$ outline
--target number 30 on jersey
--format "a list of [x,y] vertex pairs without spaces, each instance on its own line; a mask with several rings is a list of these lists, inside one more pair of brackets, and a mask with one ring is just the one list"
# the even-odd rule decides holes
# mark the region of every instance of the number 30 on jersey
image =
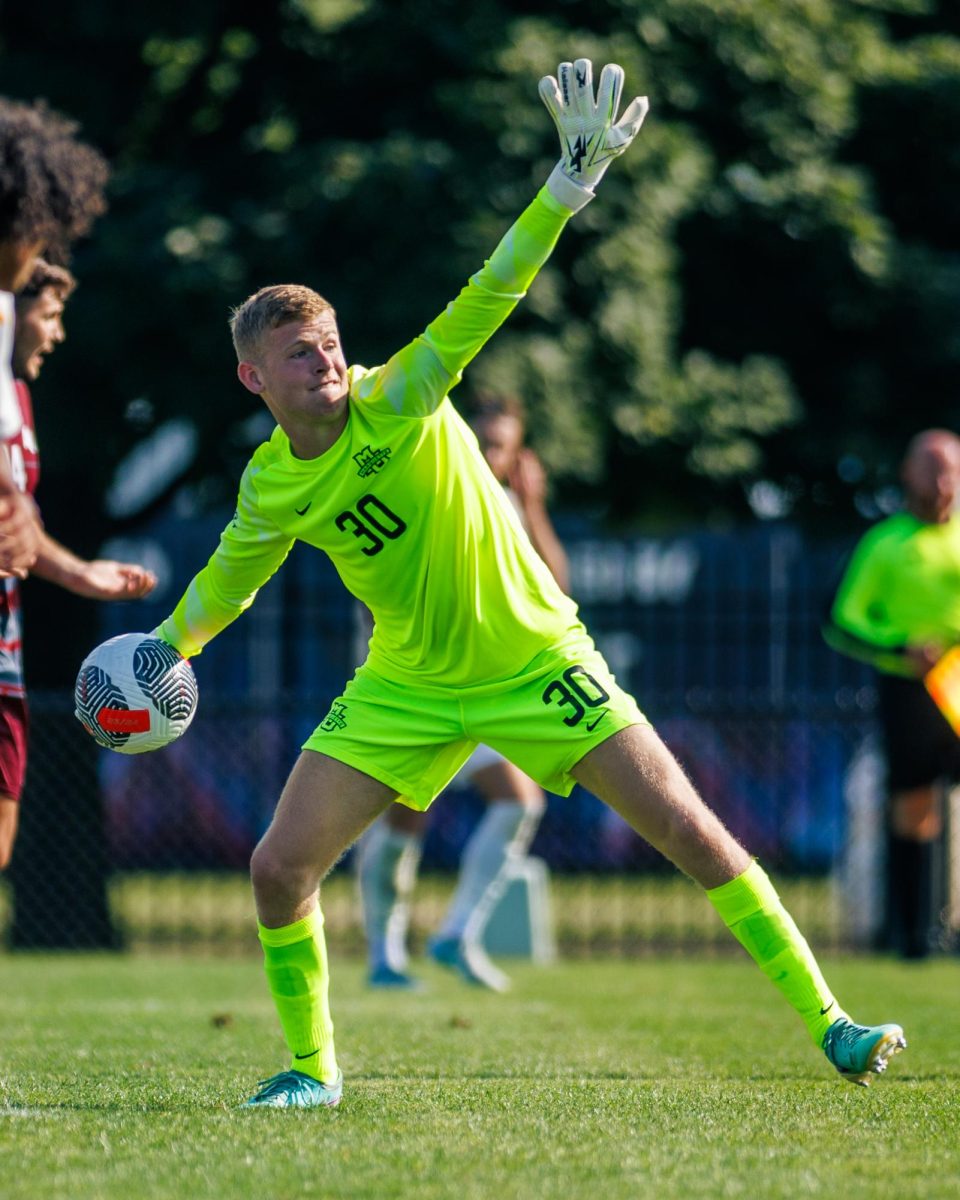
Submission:
[[361,552],[370,558],[383,550],[387,541],[394,541],[408,529],[406,523],[375,496],[368,494],[357,501],[354,510],[345,510],[335,518],[336,527],[341,531],[350,532],[362,541]]

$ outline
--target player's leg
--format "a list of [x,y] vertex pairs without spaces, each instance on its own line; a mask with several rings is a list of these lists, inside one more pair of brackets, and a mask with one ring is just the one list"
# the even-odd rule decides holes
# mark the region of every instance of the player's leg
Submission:
[[941,786],[936,783],[894,792],[890,797],[888,850],[889,912],[888,928],[892,935],[893,947],[906,958],[918,959],[930,954],[934,900],[933,893],[934,849],[943,829]]
[[432,957],[443,965],[454,967],[470,982],[502,992],[510,985],[508,979],[488,958],[482,947],[483,931],[506,886],[509,862],[526,854],[544,809],[544,792],[532,779],[502,756],[488,747],[480,746],[464,768],[471,783],[483,796],[488,807],[464,848],[457,886],[438,933],[429,946]]
[[5,870],[10,863],[18,825],[19,807],[18,801],[8,795],[0,795],[0,870]]
[[844,1075],[858,1083],[867,1083],[871,1072],[885,1069],[887,1058],[905,1045],[899,1025],[867,1027],[855,1025],[839,1006],[822,975],[811,950],[783,906],[770,880],[697,794],[672,755],[649,725],[633,725],[621,730],[588,752],[570,772],[580,783],[620,813],[637,832],[703,887],[722,919],[763,971],[800,1015],[817,1047],[823,1048],[832,1064]]
[[357,847],[357,874],[367,946],[369,967],[368,982],[374,987],[415,988],[418,982],[407,973],[407,939],[411,899],[422,849],[426,820],[426,814],[396,802],[367,831]]
[[302,752],[283,791],[272,822],[251,857],[251,873],[267,976],[292,1060],[291,1069],[269,1079],[250,1103],[278,1106],[311,1106],[338,1103],[342,1081],[336,1060],[328,996],[329,975],[319,898],[319,883],[343,853],[396,796],[395,790],[346,764],[309,749]]
[[881,675],[879,682],[880,717],[886,751],[888,799],[887,818],[886,911],[884,915],[884,937],[886,946],[908,958],[922,958],[930,952],[934,912],[934,849],[943,829],[941,778],[949,779],[960,771],[960,741],[921,681]]

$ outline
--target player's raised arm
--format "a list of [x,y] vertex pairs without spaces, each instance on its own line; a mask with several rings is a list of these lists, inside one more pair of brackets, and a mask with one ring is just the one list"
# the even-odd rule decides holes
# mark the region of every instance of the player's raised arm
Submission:
[[616,120],[625,76],[616,63],[604,66],[595,96],[591,63],[585,58],[572,63],[560,63],[558,77],[548,76],[540,80],[540,93],[557,127],[561,143],[561,157],[538,196],[510,228],[489,259],[424,333],[358,384],[357,399],[373,403],[383,399],[394,411],[416,416],[433,412],[459,378],[459,374],[516,306],[551,253],[567,220],[593,198],[595,189],[612,160],[626,150],[636,136],[649,109],[646,97],[635,98]]

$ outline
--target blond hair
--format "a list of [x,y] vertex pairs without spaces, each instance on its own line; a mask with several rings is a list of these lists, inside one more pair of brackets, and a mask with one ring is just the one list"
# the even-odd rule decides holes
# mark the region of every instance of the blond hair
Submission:
[[240,306],[233,309],[229,321],[234,347],[239,361],[256,361],[260,347],[260,342],[265,332],[294,321],[316,319],[328,312],[336,320],[336,312],[329,302],[312,289],[301,285],[286,284],[265,287],[248,297]]

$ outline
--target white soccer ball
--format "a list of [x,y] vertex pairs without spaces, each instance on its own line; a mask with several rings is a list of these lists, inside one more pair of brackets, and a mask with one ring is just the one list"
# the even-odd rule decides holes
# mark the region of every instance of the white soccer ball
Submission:
[[82,663],[75,687],[75,716],[100,746],[125,754],[136,754],[160,748],[179,738],[192,722],[198,704],[198,688],[191,664],[166,642],[147,633],[129,633],[112,638],[95,648]]

